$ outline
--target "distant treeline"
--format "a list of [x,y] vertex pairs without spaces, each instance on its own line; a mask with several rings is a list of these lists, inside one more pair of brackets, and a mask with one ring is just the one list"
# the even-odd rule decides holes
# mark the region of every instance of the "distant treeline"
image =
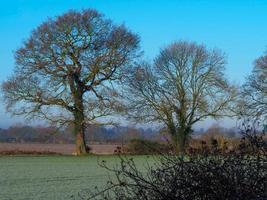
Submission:
[[[17,126],[12,126],[7,129],[0,129],[0,142],[4,142],[25,143],[29,142],[48,143],[75,143],[75,138],[72,132],[72,127],[61,129],[51,126],[47,127],[43,126],[37,126],[15,125]],[[162,130],[157,130],[150,128],[138,128],[127,126],[120,126],[108,127],[102,126],[92,125],[86,128],[86,140],[91,143],[127,143],[133,139],[145,139],[163,142],[168,142],[170,139],[168,135]],[[208,136],[214,137],[221,136],[233,138],[237,135],[237,131],[234,129],[223,128],[216,125],[212,125],[209,129],[205,131],[202,129],[194,132],[193,137],[204,138]]]
[[[33,126],[24,126],[20,125],[18,126],[12,126],[7,129],[0,129],[0,142],[12,142],[21,143],[28,142],[51,143],[75,143],[75,137],[71,133],[73,128],[69,127],[62,130],[55,127]],[[90,141],[90,143],[120,143],[127,142],[134,138],[151,139],[159,139],[160,136],[158,132],[154,130],[149,128],[145,129],[141,128],[125,127],[121,126],[115,127],[106,127],[92,125],[86,129],[86,140]]]

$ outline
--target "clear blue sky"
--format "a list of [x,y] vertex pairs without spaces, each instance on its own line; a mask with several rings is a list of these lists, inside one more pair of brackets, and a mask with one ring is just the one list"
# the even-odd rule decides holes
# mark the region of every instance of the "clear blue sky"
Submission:
[[[151,59],[157,54],[160,48],[175,40],[188,40],[206,44],[210,48],[216,47],[221,49],[228,55],[228,61],[226,73],[229,79],[237,83],[242,83],[251,70],[253,60],[262,54],[266,50],[267,44],[267,0],[224,0],[219,1],[211,0],[10,0],[8,1],[1,1],[0,8],[0,81],[1,82],[11,75],[14,65],[13,53],[30,34],[32,30],[49,17],[53,17],[61,14],[70,9],[94,8],[103,13],[116,23],[123,23],[133,31],[137,33],[141,36],[142,46],[146,58]],[[17,121],[18,119],[11,119],[9,115],[5,113],[3,105],[0,99],[0,127],[5,127]]]

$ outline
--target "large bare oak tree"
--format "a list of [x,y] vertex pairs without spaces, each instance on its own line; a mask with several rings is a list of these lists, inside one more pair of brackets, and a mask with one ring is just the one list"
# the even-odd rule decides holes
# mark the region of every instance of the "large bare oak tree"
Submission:
[[86,146],[84,136],[85,125],[93,122],[99,117],[108,115],[119,106],[116,100],[116,93],[112,83],[121,78],[122,71],[132,60],[138,53],[139,41],[139,37],[128,30],[122,25],[118,26],[113,24],[110,20],[105,19],[103,15],[94,10],[89,9],[81,12],[74,11],[70,11],[53,19],[49,19],[32,32],[30,38],[25,41],[22,47],[15,52],[16,66],[13,76],[2,84],[2,88],[7,109],[9,111],[16,115],[24,115],[28,118],[42,118],[58,124],[73,124],[76,138],[76,154],[86,153]]
[[187,42],[181,41],[172,44],[161,50],[159,54],[151,65],[145,61],[133,69],[126,80],[128,93],[127,94],[129,115],[137,121],[154,122],[161,122],[172,138],[173,144],[177,152],[183,152],[192,132],[192,126],[197,122],[205,119],[209,117],[215,118],[225,116],[226,110],[233,100],[235,96],[234,87],[229,84],[224,75],[225,56],[217,50],[208,50],[205,46]]

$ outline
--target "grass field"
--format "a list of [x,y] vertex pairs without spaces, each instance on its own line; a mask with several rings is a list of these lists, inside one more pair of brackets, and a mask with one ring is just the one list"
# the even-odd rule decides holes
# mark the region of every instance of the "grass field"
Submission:
[[[101,186],[107,182],[109,173],[98,165],[98,161],[106,160],[109,166],[114,166],[118,163],[119,158],[115,156],[87,156],[83,157],[67,156],[0,156],[0,200],[19,200],[42,199],[46,200],[48,199],[55,200],[79,199],[78,194],[91,188],[91,189],[95,186]],[[145,160],[147,160],[147,156],[135,156],[134,158],[137,164],[142,167]]]

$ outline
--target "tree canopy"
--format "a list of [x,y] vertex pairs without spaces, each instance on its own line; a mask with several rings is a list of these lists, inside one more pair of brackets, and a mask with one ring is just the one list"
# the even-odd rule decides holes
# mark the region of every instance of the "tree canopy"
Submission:
[[226,80],[224,73],[224,68],[226,61],[224,54],[217,50],[209,50],[203,45],[181,41],[173,43],[161,50],[159,54],[155,59],[153,63],[144,62],[135,67],[126,80],[127,84],[127,98],[129,103],[129,115],[134,119],[138,121],[155,122],[161,122],[171,136],[174,144],[179,151],[183,151],[187,141],[192,133],[192,125],[199,121],[206,119],[208,117],[216,118],[228,115],[226,111],[230,106],[234,98],[235,90],[233,86]]
[[86,152],[84,140],[84,129],[86,124],[94,122],[97,118],[109,115],[120,106],[116,98],[116,90],[112,83],[121,78],[122,72],[125,67],[129,66],[133,59],[138,55],[139,43],[139,37],[130,31],[123,25],[115,25],[109,20],[95,10],[89,9],[80,12],[74,11],[70,11],[53,19],[49,19],[33,31],[30,36],[15,53],[16,67],[13,75],[1,85],[7,110],[16,115],[23,115],[30,119],[35,118],[39,118],[47,120],[57,124],[74,124],[74,131],[77,138],[77,153]]
[[254,63],[254,67],[252,73],[247,77],[246,81],[241,90],[240,109],[239,111],[241,115],[245,115],[254,117],[254,118],[266,120],[267,118],[267,52],[266,54],[256,59]]

